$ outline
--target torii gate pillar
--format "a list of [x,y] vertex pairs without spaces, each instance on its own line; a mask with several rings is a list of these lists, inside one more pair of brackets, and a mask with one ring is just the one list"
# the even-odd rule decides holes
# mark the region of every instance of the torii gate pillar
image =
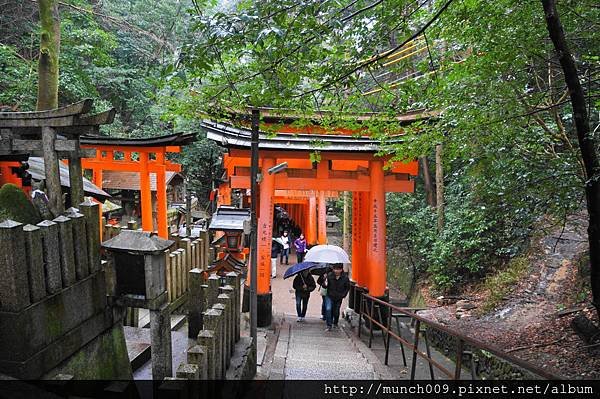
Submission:
[[308,244],[312,245],[316,244],[317,240],[317,225],[316,214],[317,210],[316,203],[316,198],[313,194],[309,197],[308,216],[307,220],[308,228],[307,233],[308,233],[306,237]]
[[258,221],[258,234],[257,239],[258,243],[257,294],[257,327],[263,327],[270,326],[272,321],[272,295],[270,282],[272,233],[273,229],[273,199],[275,191],[275,175],[269,174],[267,170],[275,165],[275,159],[271,158],[265,158],[262,162],[262,172],[263,179],[260,183],[260,187],[259,191],[260,197],[260,207]]
[[327,212],[326,207],[326,200],[324,191],[319,191],[318,194],[318,244],[323,245],[327,243],[326,228],[326,216]]
[[383,162],[379,160],[374,160],[370,162],[371,188],[369,206],[368,210],[369,214],[369,223],[367,228],[369,233],[369,255],[367,260],[368,270],[368,283],[370,295],[377,297],[384,297],[386,293],[386,227],[384,179]]

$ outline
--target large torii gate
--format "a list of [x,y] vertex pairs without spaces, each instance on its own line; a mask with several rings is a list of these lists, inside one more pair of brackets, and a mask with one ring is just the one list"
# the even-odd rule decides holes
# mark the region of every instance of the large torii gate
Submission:
[[[272,295],[270,284],[270,256],[274,204],[283,202],[282,196],[300,205],[293,216],[300,218],[309,243],[326,243],[325,228],[326,198],[329,192],[349,191],[353,193],[352,244],[352,281],[376,297],[386,298],[386,229],[385,192],[414,192],[414,181],[410,177],[419,174],[417,161],[399,162],[390,162],[390,157],[376,155],[380,150],[379,142],[368,137],[360,136],[360,132],[339,129],[331,134],[331,129],[325,134],[324,129],[316,125],[300,128],[287,124],[275,126],[277,133],[260,133],[259,146],[259,170],[261,175],[258,210],[258,264],[257,277],[258,326],[268,326],[271,322]],[[229,149],[223,161],[230,180],[223,187],[225,191],[250,188],[251,130],[206,120],[202,124],[209,138]],[[283,162],[288,162],[288,167],[284,172],[272,175],[268,173],[269,168]],[[421,115],[412,115],[405,121],[409,123],[427,116]],[[320,162],[312,162],[311,155],[316,153]]]

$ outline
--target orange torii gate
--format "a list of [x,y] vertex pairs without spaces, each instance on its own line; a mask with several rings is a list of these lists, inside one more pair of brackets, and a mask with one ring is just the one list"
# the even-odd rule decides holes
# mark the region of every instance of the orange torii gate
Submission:
[[96,150],[96,158],[82,158],[82,169],[91,169],[93,173],[92,182],[102,188],[104,170],[134,172],[139,173],[142,229],[146,231],[155,231],[152,212],[151,173],[156,174],[157,210],[157,229],[159,236],[168,239],[166,180],[166,171],[181,172],[181,165],[173,163],[166,159],[166,153],[179,153],[181,146],[195,141],[195,134],[175,134],[151,138],[140,138],[136,139],[103,137],[99,136],[82,136],[80,140],[83,148],[92,148]]
[[[331,192],[349,191],[353,193],[352,248],[352,281],[376,297],[386,298],[386,231],[385,192],[414,192],[414,181],[409,177],[418,175],[418,165],[417,161],[399,162],[390,162],[390,156],[376,156],[380,149],[377,141],[368,137],[356,135],[356,131],[339,130],[334,134],[324,134],[321,128],[313,126],[299,128],[285,124],[277,127],[277,134],[260,132],[259,147],[259,171],[262,177],[259,186],[258,223],[258,263],[257,268],[258,326],[270,325],[271,319],[270,256],[274,203],[284,203],[281,197],[294,191],[310,192],[303,201],[296,216],[301,218],[309,243],[326,243],[326,193]],[[230,181],[222,186],[225,190],[250,188],[251,133],[250,129],[204,120],[202,126],[207,132],[207,137],[228,148],[228,154],[224,158],[224,165]],[[267,170],[282,162],[288,162],[288,168],[282,173],[270,175]],[[416,115],[407,119],[408,123],[428,116]],[[311,162],[311,154],[318,154],[319,162]]]

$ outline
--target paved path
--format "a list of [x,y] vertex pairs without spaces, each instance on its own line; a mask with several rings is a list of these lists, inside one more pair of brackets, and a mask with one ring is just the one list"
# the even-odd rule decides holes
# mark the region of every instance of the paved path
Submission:
[[338,379],[377,379],[373,367],[348,337],[343,326],[328,332],[324,331],[325,323],[317,318],[308,318],[302,323],[284,320],[282,322],[269,379],[284,379],[288,380],[301,379],[333,380]]

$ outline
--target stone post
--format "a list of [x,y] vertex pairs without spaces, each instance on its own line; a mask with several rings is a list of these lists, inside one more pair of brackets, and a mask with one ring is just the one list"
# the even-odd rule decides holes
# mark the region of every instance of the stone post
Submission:
[[205,349],[206,363],[206,369],[207,379],[212,380],[216,379],[215,354],[215,336],[214,331],[204,329],[199,332],[197,340],[198,344]]
[[40,229],[42,237],[44,265],[45,269],[46,285],[47,292],[50,294],[54,294],[58,292],[62,289],[62,280],[59,251],[58,228],[57,224],[51,221],[46,220],[36,224]]
[[52,220],[58,224],[59,235],[59,248],[61,269],[63,286],[66,287],[73,285],[76,281],[75,263],[73,247],[73,238],[71,224],[71,219],[61,215]]
[[192,267],[192,258],[191,241],[189,238],[185,238],[181,240],[179,244],[181,249],[185,251],[184,253],[186,261],[186,267],[184,271],[186,274]]
[[97,204],[88,199],[79,204],[79,209],[85,217],[86,241],[89,267],[90,273],[94,273],[100,270],[100,205]]
[[11,220],[6,220],[0,224],[0,309],[4,311],[14,312],[18,312],[30,304],[29,285],[27,274],[26,252],[22,224]]
[[67,215],[71,220],[73,239],[73,243],[76,277],[78,281],[86,277],[90,274],[88,252],[87,254],[88,246],[86,236],[86,228],[84,215],[78,212],[78,209],[72,207],[67,210]]
[[199,380],[199,369],[198,365],[194,364],[183,363],[179,365],[179,366],[176,372],[176,378],[183,378],[189,380]]
[[235,345],[235,335],[236,331],[235,326],[236,317],[235,312],[235,292],[232,286],[226,285],[220,288],[221,293],[229,296],[229,300],[227,304],[229,311],[229,320],[230,322],[228,332],[229,340],[230,356],[233,356]]
[[[231,299],[228,294],[221,293],[217,298],[218,304],[215,305],[215,308],[223,311],[223,325],[224,329],[223,338],[223,351],[225,354],[224,358],[225,360],[225,371],[229,368],[230,363],[231,351],[231,343],[232,339],[231,328],[233,324],[231,319],[232,313]],[[220,306],[224,309],[222,309],[217,306]]]
[[227,285],[233,287],[235,295],[234,300],[234,306],[235,304],[234,312],[235,318],[234,322],[235,328],[235,342],[238,342],[240,339],[241,305],[240,303],[241,299],[240,277],[237,273],[233,272],[229,272],[226,276]]
[[190,364],[194,364],[198,366],[199,370],[199,377],[201,380],[205,380],[208,378],[207,373],[207,357],[206,348],[201,345],[195,345],[188,349],[187,354],[187,362]]
[[227,335],[226,333],[227,329],[227,322],[226,324],[227,316],[227,311],[226,306],[222,303],[216,303],[213,307],[213,309],[222,312],[218,317],[219,328],[220,328],[221,362],[222,374],[221,378],[224,380],[227,369],[227,358],[228,352],[226,339]]
[[195,268],[189,271],[189,277],[190,285],[188,301],[188,338],[195,339],[200,331],[203,327],[203,313],[206,309],[204,296],[205,292],[202,288],[203,278],[203,273],[199,268]]
[[167,306],[165,306],[159,310],[150,310],[151,349],[152,367],[152,376],[153,380],[162,380],[166,377],[172,377],[172,365],[171,326],[170,313]]
[[46,296],[46,286],[42,247],[42,240],[40,228],[29,224],[23,227],[24,237],[26,247],[29,285],[29,289],[30,299],[32,303],[37,302]]
[[223,346],[223,329],[221,328],[222,312],[223,311],[212,308],[204,312],[204,322],[207,329],[213,331],[214,335],[214,345],[215,345],[213,361],[215,370],[215,379],[222,379],[224,374],[222,358]]
[[219,277],[215,274],[214,273],[209,276],[208,281],[208,307],[212,307],[216,302],[220,281]]

